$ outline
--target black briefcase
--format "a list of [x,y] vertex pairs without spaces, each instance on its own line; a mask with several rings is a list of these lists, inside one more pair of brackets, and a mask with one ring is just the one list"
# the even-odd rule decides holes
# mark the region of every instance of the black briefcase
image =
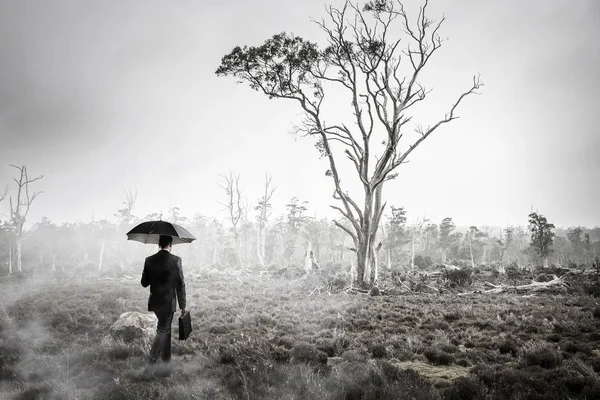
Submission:
[[190,313],[189,311],[179,317],[179,340],[187,340],[192,331],[191,318]]

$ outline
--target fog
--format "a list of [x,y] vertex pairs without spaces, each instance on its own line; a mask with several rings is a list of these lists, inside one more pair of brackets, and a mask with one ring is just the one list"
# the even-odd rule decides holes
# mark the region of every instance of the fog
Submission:
[[[480,293],[487,285],[522,284],[554,274],[570,278],[568,295],[581,296],[581,309],[571,312],[560,301],[554,310],[587,323],[595,293],[600,247],[600,156],[600,135],[595,119],[600,103],[600,7],[599,1],[433,0],[428,9],[433,19],[446,18],[440,32],[443,44],[420,76],[428,97],[415,108],[398,149],[404,151],[421,136],[419,129],[441,121],[478,75],[484,84],[457,106],[457,117],[429,136],[385,184],[381,200],[385,207],[373,246],[373,288],[355,288],[358,246],[341,228],[351,226],[334,207],[342,204],[335,198],[331,167],[315,139],[293,132],[304,121],[299,102],[268,98],[235,77],[215,75],[223,57],[237,46],[258,46],[278,32],[294,33],[324,48],[327,40],[315,22],[327,16],[323,0],[297,2],[257,1],[163,3],[154,1],[1,0],[0,7],[0,300],[0,397],[21,398],[84,398],[90,396],[125,398],[181,398],[190,391],[209,398],[265,396],[271,398],[348,395],[363,370],[386,379],[388,387],[426,388],[439,397],[432,385],[409,375],[407,385],[383,373],[388,365],[362,360],[377,345],[389,362],[429,362],[425,347],[452,348],[457,361],[448,368],[471,367],[492,354],[487,347],[471,359],[454,345],[460,341],[448,328],[455,302],[462,302],[463,323],[479,322],[468,299],[451,295]],[[157,246],[127,240],[126,233],[143,221],[163,219],[183,226],[197,238],[191,244],[175,244],[171,252],[181,257],[197,329],[193,340],[173,345],[180,364],[175,379],[149,384],[140,381],[149,346],[114,341],[107,330],[123,311],[146,312],[147,290],[139,285],[145,258],[157,252]],[[323,111],[328,123],[357,129],[349,94],[328,81]],[[364,185],[340,144],[333,144],[343,189],[364,210]],[[543,255],[537,251],[529,218],[534,211],[553,224],[550,251]],[[380,129],[370,158],[375,162],[389,142],[384,129]],[[448,269],[474,277],[466,287],[450,281]],[[503,301],[491,301],[492,323],[503,313]],[[19,168],[25,166],[31,183],[19,186]],[[265,177],[269,177],[273,196],[265,202]],[[226,177],[239,177],[239,187],[226,188]],[[433,327],[429,339],[412,328]],[[419,4],[410,0],[406,9],[416,13]],[[582,363],[593,363],[592,356],[582,351]],[[517,351],[521,364],[529,342]],[[266,390],[260,383],[272,375],[274,380]],[[537,326],[528,333],[550,334]],[[519,303],[525,310],[534,303]]]
[[[110,219],[122,200],[122,189],[139,191],[138,215],[164,212],[175,203],[189,219],[197,212],[221,219],[219,173],[240,172],[251,203],[259,199],[264,173],[270,170],[278,187],[276,208],[284,213],[287,200],[294,195],[308,201],[318,216],[333,217],[330,179],[323,174],[327,167],[318,157],[310,138],[295,138],[289,133],[300,118],[298,106],[286,101],[271,101],[233,80],[214,76],[221,58],[236,45],[256,45],[277,32],[288,31],[320,42],[324,39],[310,18],[321,19],[325,5],[317,0],[287,6],[275,1],[193,4],[128,3],[55,1],[41,3],[10,0],[0,3],[0,48],[4,61],[0,79],[0,187],[11,183],[15,172],[7,164],[28,165],[32,174],[46,176],[37,187],[45,192],[30,214],[30,222],[46,217],[58,223]],[[450,215],[463,224],[518,225],[534,206],[561,226],[599,225],[600,215],[595,203],[600,167],[596,154],[600,138],[592,119],[599,105],[599,15],[597,1],[496,2],[456,1],[431,2],[432,16],[447,16],[442,31],[447,40],[423,79],[433,90],[421,122],[426,125],[446,111],[450,102],[469,84],[472,75],[480,72],[485,85],[481,95],[465,101],[459,110],[460,118],[426,141],[398,171],[400,176],[385,188],[388,202],[436,221]],[[6,203],[0,203],[0,215],[7,215]],[[162,154],[172,161],[161,165]]]

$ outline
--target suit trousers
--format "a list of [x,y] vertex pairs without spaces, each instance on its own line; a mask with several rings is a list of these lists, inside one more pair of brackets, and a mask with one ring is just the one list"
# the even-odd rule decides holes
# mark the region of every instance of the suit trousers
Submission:
[[158,319],[157,332],[150,351],[149,363],[155,364],[160,357],[163,362],[169,362],[171,358],[171,326],[174,315],[174,312],[154,312]]

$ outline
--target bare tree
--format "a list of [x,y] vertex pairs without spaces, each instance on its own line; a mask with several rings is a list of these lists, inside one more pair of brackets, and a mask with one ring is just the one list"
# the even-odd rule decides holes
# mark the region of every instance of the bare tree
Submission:
[[264,269],[266,263],[265,258],[266,228],[267,223],[272,211],[271,199],[277,187],[272,185],[272,176],[266,172],[265,177],[263,195],[254,209],[258,212],[257,219],[258,226],[257,247],[257,257],[260,264]]
[[120,224],[128,225],[134,222],[136,218],[134,214],[135,209],[135,205],[137,198],[137,189],[133,193],[131,190],[127,190],[123,189],[124,194],[125,198],[123,202],[123,207],[117,211],[115,215],[119,221]]
[[240,238],[239,225],[245,218],[245,206],[242,191],[240,187],[240,174],[233,174],[230,170],[228,175],[220,175],[223,181],[218,185],[225,191],[227,198],[226,203],[222,203],[228,215],[228,219],[232,226],[231,230],[234,237],[234,245],[239,264],[243,267],[243,263],[240,250]]
[[[137,219],[135,215],[135,207],[138,195],[136,190],[134,191],[123,189],[124,195],[123,207],[117,210],[116,216],[118,220],[117,230],[123,230],[124,227],[127,227],[134,223]],[[133,248],[122,242],[118,242],[117,248],[120,255],[119,260],[120,266],[122,271],[131,268],[133,259]],[[101,249],[99,259],[99,269],[101,269],[103,261],[105,244],[104,241],[101,245]]]
[[7,185],[1,193],[0,191],[0,202],[5,199],[8,194],[8,187]]
[[411,270],[415,271],[415,266],[414,259],[415,261],[416,250],[421,247],[424,243],[425,233],[424,229],[425,224],[430,220],[424,217],[417,220],[414,225],[410,229],[411,238],[410,241],[411,245],[410,256],[410,262]]
[[[17,186],[17,192],[16,199],[10,198],[10,214],[15,236],[16,254],[16,268],[18,273],[22,273],[22,257],[21,246],[23,235],[24,225],[32,203],[41,192],[34,192],[30,194],[29,187],[30,184],[44,177],[29,178],[26,166],[18,166],[10,164],[10,166],[19,170],[19,178],[13,178]],[[9,274],[12,274],[12,259],[9,262]],[[7,196],[5,192],[4,197]]]
[[[438,32],[444,19],[436,22],[427,17],[427,0],[420,8],[414,22],[410,21],[400,0],[392,1],[379,0],[369,2],[361,9],[347,0],[341,8],[327,7],[328,21],[317,22],[329,43],[323,51],[317,45],[300,37],[284,33],[275,35],[259,47],[237,47],[222,59],[217,75],[230,75],[250,84],[251,88],[264,93],[270,98],[281,98],[297,101],[304,112],[304,122],[297,129],[299,133],[316,138],[316,147],[329,164],[326,174],[332,178],[335,189],[332,197],[341,204],[332,206],[346,220],[347,225],[337,220],[335,224],[352,238],[356,250],[357,284],[363,286],[372,282],[373,274],[365,274],[366,270],[376,271],[376,236],[385,205],[382,198],[384,183],[398,176],[395,171],[422,142],[441,126],[458,118],[456,109],[465,97],[476,92],[482,85],[478,76],[473,77],[471,86],[457,98],[443,118],[426,127],[412,121],[412,107],[424,100],[430,92],[420,82],[421,75],[432,56],[442,45],[443,41]],[[326,91],[337,87],[350,98],[353,126],[341,120],[333,123],[326,119],[324,103]],[[343,159],[349,159],[363,190],[362,199],[350,196],[343,185],[338,163]],[[404,34],[394,39],[391,35],[397,22]],[[410,131],[414,137],[407,146],[400,146],[401,141]]]

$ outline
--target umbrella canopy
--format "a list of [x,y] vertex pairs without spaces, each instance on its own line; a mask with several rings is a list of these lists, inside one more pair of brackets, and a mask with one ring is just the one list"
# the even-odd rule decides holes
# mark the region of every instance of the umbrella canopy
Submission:
[[160,220],[162,221],[147,221],[140,224],[135,227],[127,233],[128,240],[132,240],[144,243],[158,244],[159,238],[161,235],[170,236],[173,238],[173,244],[186,243],[190,243],[196,239],[191,233],[184,228],[176,224]]

